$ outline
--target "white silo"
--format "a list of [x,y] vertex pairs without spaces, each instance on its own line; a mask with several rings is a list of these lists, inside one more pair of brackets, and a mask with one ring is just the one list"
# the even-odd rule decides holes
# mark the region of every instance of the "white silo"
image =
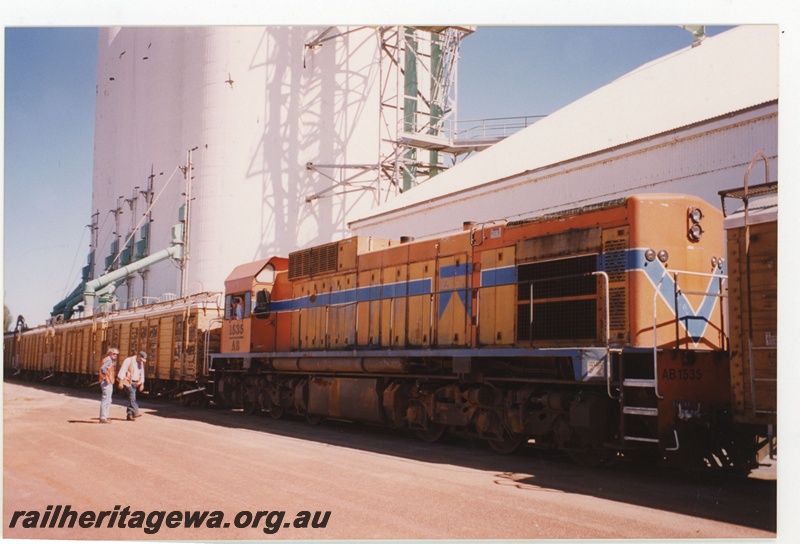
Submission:
[[[438,172],[443,159],[434,152],[416,149],[400,136],[403,130],[435,135],[454,110],[454,81],[459,41],[470,29],[383,27],[200,27],[192,28],[103,28],[99,33],[93,201],[96,223],[94,276],[170,246],[188,186],[191,191],[188,261],[183,282],[180,265],[174,258],[149,266],[144,287],[141,271],[120,285],[115,293],[123,306],[139,298],[184,293],[221,290],[225,276],[237,264],[348,236],[347,222]],[[191,186],[187,185],[183,171],[190,157],[193,164]],[[119,253],[129,239],[131,255]]]

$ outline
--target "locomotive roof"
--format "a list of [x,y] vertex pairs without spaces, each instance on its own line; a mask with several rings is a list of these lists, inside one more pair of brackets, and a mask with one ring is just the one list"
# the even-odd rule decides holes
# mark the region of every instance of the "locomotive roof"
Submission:
[[281,257],[271,257],[239,265],[229,274],[225,281],[225,289],[226,293],[245,291],[252,290],[256,275],[269,263],[272,263],[277,270],[285,269],[288,260]]
[[582,214],[595,211],[613,208],[625,205],[627,198],[621,198],[588,205],[576,208],[572,208],[558,211],[526,219],[506,223],[508,227],[514,227],[532,223],[543,222]]

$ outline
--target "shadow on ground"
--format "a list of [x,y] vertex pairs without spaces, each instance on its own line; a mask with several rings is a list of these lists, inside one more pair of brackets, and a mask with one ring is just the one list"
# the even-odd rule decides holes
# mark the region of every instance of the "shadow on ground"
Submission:
[[[525,448],[512,455],[503,456],[492,451],[482,442],[465,438],[450,437],[439,443],[432,444],[420,441],[410,432],[326,419],[317,425],[310,425],[305,420],[288,418],[276,420],[265,414],[246,415],[239,410],[218,409],[184,405],[172,400],[141,396],[138,403],[147,416],[197,421],[212,425],[260,431],[266,433],[431,463],[460,466],[494,473],[495,484],[539,491],[549,490],[583,495],[773,532],[777,530],[777,479],[745,478],[713,473],[686,472],[654,466],[641,466],[619,459],[607,467],[589,468],[576,465],[564,455]],[[25,381],[24,385],[78,398],[97,398],[99,410],[100,392],[89,388],[71,389]],[[87,419],[67,420],[70,424],[100,424],[96,415],[87,415]],[[128,402],[115,391],[114,406],[125,406]],[[137,425],[122,418],[111,418],[114,425]]]

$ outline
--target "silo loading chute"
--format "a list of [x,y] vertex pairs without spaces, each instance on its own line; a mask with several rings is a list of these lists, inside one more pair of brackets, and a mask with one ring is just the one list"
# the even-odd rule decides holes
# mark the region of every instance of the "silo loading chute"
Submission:
[[92,315],[93,311],[94,299],[99,293],[103,289],[118,281],[126,278],[137,272],[164,260],[171,258],[179,259],[181,254],[182,245],[174,245],[133,263],[119,268],[111,272],[89,282],[84,286],[82,294],[84,302],[84,310],[87,315]]
[[83,300],[85,315],[93,315],[93,306],[95,297],[107,292],[113,292],[116,283],[152,265],[170,258],[181,259],[182,245],[176,244],[142,259],[103,275],[93,280],[81,284],[64,300],[54,307],[51,316],[64,315],[65,320],[69,320],[74,312],[72,308]]
[[[177,166],[175,172],[182,170],[186,187],[184,192],[185,200],[179,211],[179,223],[173,226],[172,231],[173,238],[170,247],[143,258],[149,247],[151,215],[152,208],[174,176],[171,176],[154,200],[150,199],[148,209],[128,236],[121,252],[117,241],[112,244],[112,256],[105,261],[107,270],[117,262],[124,265],[89,282],[88,277],[92,264],[84,269],[83,281],[68,297],[56,305],[51,313],[53,317],[61,315],[65,320],[69,320],[74,312],[74,307],[82,301],[85,315],[92,316],[95,297],[109,297],[121,282],[134,274],[162,261],[172,258],[181,262],[181,297],[185,292],[189,246],[189,219],[190,215],[192,167],[191,156],[196,147],[187,152],[187,161],[185,166]],[[151,181],[146,194],[152,195],[152,174]],[[135,244],[133,240],[138,231],[140,238]],[[93,248],[89,261],[93,263]]]

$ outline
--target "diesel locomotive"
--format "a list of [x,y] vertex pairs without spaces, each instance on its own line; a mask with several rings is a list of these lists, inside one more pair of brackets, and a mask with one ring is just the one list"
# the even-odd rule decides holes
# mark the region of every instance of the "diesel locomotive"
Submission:
[[476,436],[498,452],[510,453],[522,445],[563,451],[582,464],[599,465],[619,455],[686,466],[747,471],[757,466],[761,448],[774,444],[776,351],[763,350],[757,358],[748,356],[741,340],[746,328],[752,354],[756,337],[772,343],[777,334],[770,307],[751,311],[763,292],[746,300],[745,291],[756,284],[777,294],[777,282],[763,281],[772,269],[776,275],[777,237],[759,236],[772,268],[750,281],[756,266],[742,267],[741,251],[734,256],[735,285],[728,275],[732,259],[725,254],[724,214],[699,198],[676,194],[635,195],[524,220],[466,224],[462,231],[426,239],[355,237],[237,266],[225,281],[224,301],[174,301],[155,308],[95,315],[72,323],[20,332],[5,342],[7,375],[20,374],[64,380],[90,379],[106,348],[112,345],[131,353],[147,345],[150,393],[265,413],[276,419],[292,413],[314,424],[324,418],[358,421],[411,431],[425,441],[436,441],[449,434]]

